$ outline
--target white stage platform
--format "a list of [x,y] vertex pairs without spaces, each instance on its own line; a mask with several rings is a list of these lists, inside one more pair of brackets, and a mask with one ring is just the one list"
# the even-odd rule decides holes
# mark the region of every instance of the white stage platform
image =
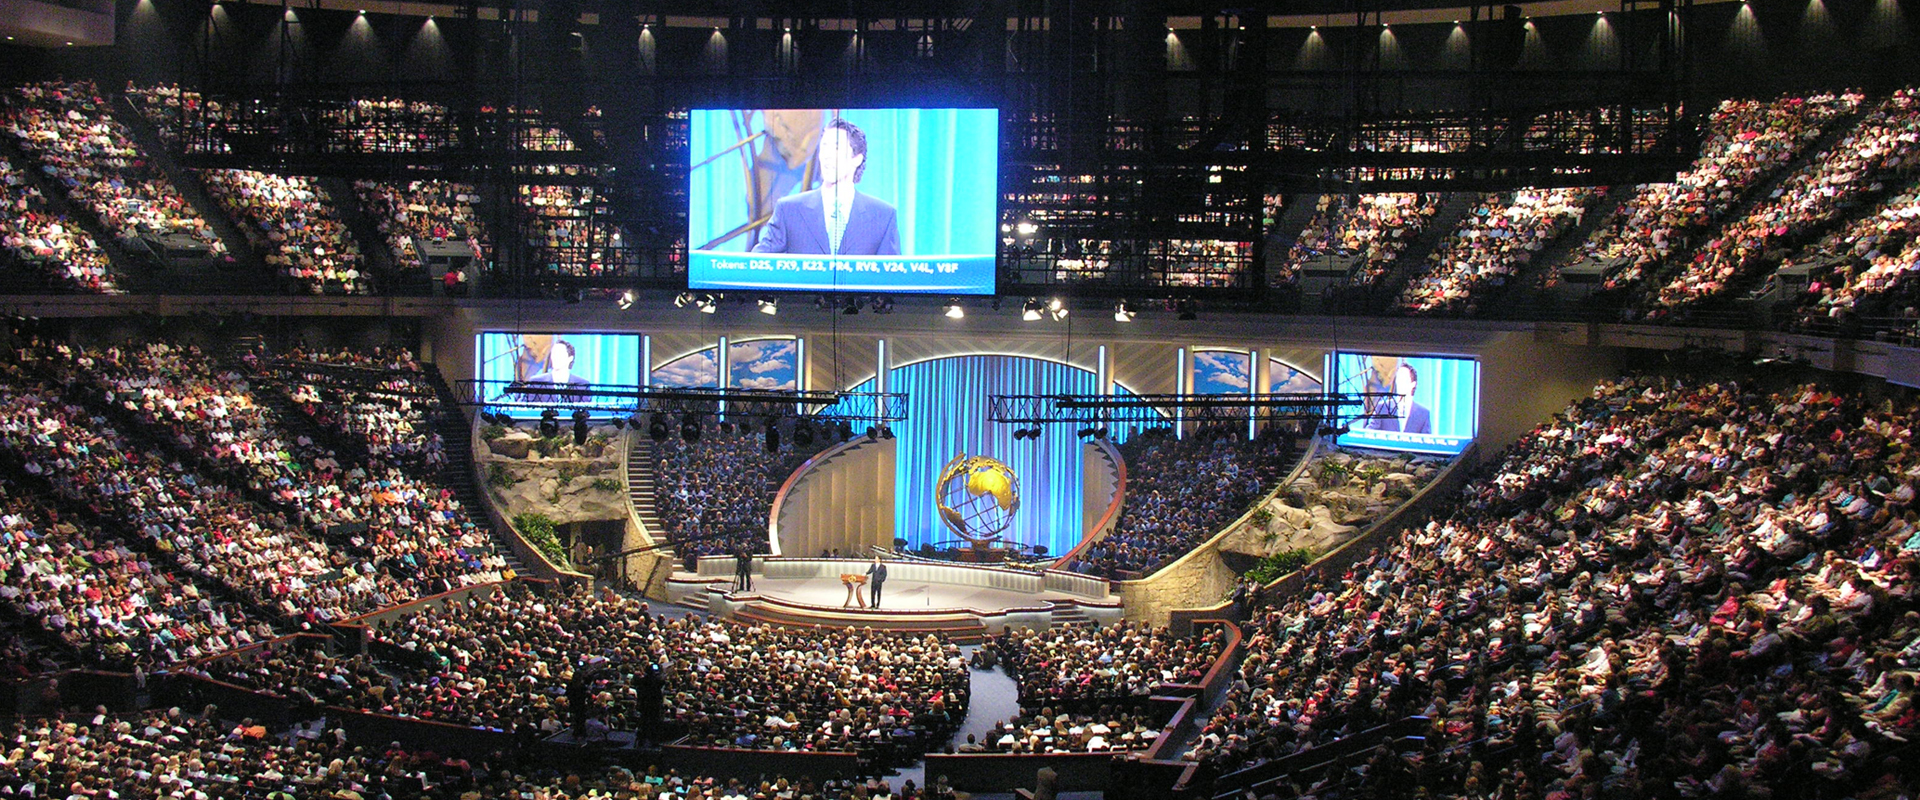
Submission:
[[[677,603],[701,608],[721,617],[780,624],[911,629],[997,633],[1009,627],[1045,629],[1056,624],[1090,619],[1103,623],[1121,620],[1124,615],[1119,599],[1109,595],[1106,581],[1069,573],[966,564],[910,561],[888,562],[889,577],[884,586],[881,608],[873,609],[847,603],[847,589],[838,578],[842,574],[865,574],[871,560],[756,558],[753,591],[734,591],[733,559],[718,557],[701,560],[698,573],[676,572],[668,582],[669,598]],[[870,586],[857,586],[860,598],[870,597]]]

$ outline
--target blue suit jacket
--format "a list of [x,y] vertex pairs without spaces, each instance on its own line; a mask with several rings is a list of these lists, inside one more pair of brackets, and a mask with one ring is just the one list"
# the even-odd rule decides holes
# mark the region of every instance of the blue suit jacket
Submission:
[[[821,255],[831,254],[830,241],[826,226],[822,190],[816,189],[783,198],[776,202],[770,221],[762,228],[752,252]],[[895,208],[886,202],[857,191],[853,195],[848,221],[842,239],[839,255],[901,255]]]
[[1403,426],[1399,417],[1368,420],[1367,429],[1422,434],[1432,434],[1430,410],[1414,401]]

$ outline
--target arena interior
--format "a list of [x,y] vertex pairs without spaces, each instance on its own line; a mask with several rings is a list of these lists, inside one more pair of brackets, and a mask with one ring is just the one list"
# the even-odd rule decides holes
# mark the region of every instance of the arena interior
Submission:
[[0,0],[0,753],[0,798],[243,800],[714,800],[1859,798],[1920,797],[1920,508],[1920,51],[1904,0],[1316,0],[1229,6],[1174,0],[786,0]]

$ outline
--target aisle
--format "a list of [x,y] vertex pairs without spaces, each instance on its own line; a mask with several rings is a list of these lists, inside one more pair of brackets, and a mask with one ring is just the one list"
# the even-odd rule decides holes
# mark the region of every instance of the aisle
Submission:
[[[986,736],[999,723],[1014,717],[1019,711],[1017,683],[1003,669],[983,670],[970,668],[970,698],[968,715],[950,743],[956,747],[964,743],[969,733],[984,742]],[[976,647],[963,647],[964,656],[970,659]]]

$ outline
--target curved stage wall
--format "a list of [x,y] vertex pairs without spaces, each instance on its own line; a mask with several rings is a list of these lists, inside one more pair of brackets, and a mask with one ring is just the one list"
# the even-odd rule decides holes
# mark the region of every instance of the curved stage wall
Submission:
[[[1091,394],[1097,391],[1097,376],[1089,370],[1039,358],[1008,355],[964,355],[927,360],[890,369],[889,390],[908,393],[913,403],[910,418],[892,428],[897,438],[894,483],[897,495],[893,535],[907,540],[909,548],[955,538],[937,518],[934,484],[942,467],[958,453],[988,456],[1008,465],[1019,480],[1021,504],[1004,539],[1025,545],[1043,545],[1056,556],[1077,546],[1083,533],[1083,446],[1070,430],[1055,428],[1036,440],[1012,440],[1013,426],[987,421],[989,394]],[[872,380],[855,387],[856,391],[871,391]],[[1113,436],[1124,437],[1124,430],[1114,430]]]

